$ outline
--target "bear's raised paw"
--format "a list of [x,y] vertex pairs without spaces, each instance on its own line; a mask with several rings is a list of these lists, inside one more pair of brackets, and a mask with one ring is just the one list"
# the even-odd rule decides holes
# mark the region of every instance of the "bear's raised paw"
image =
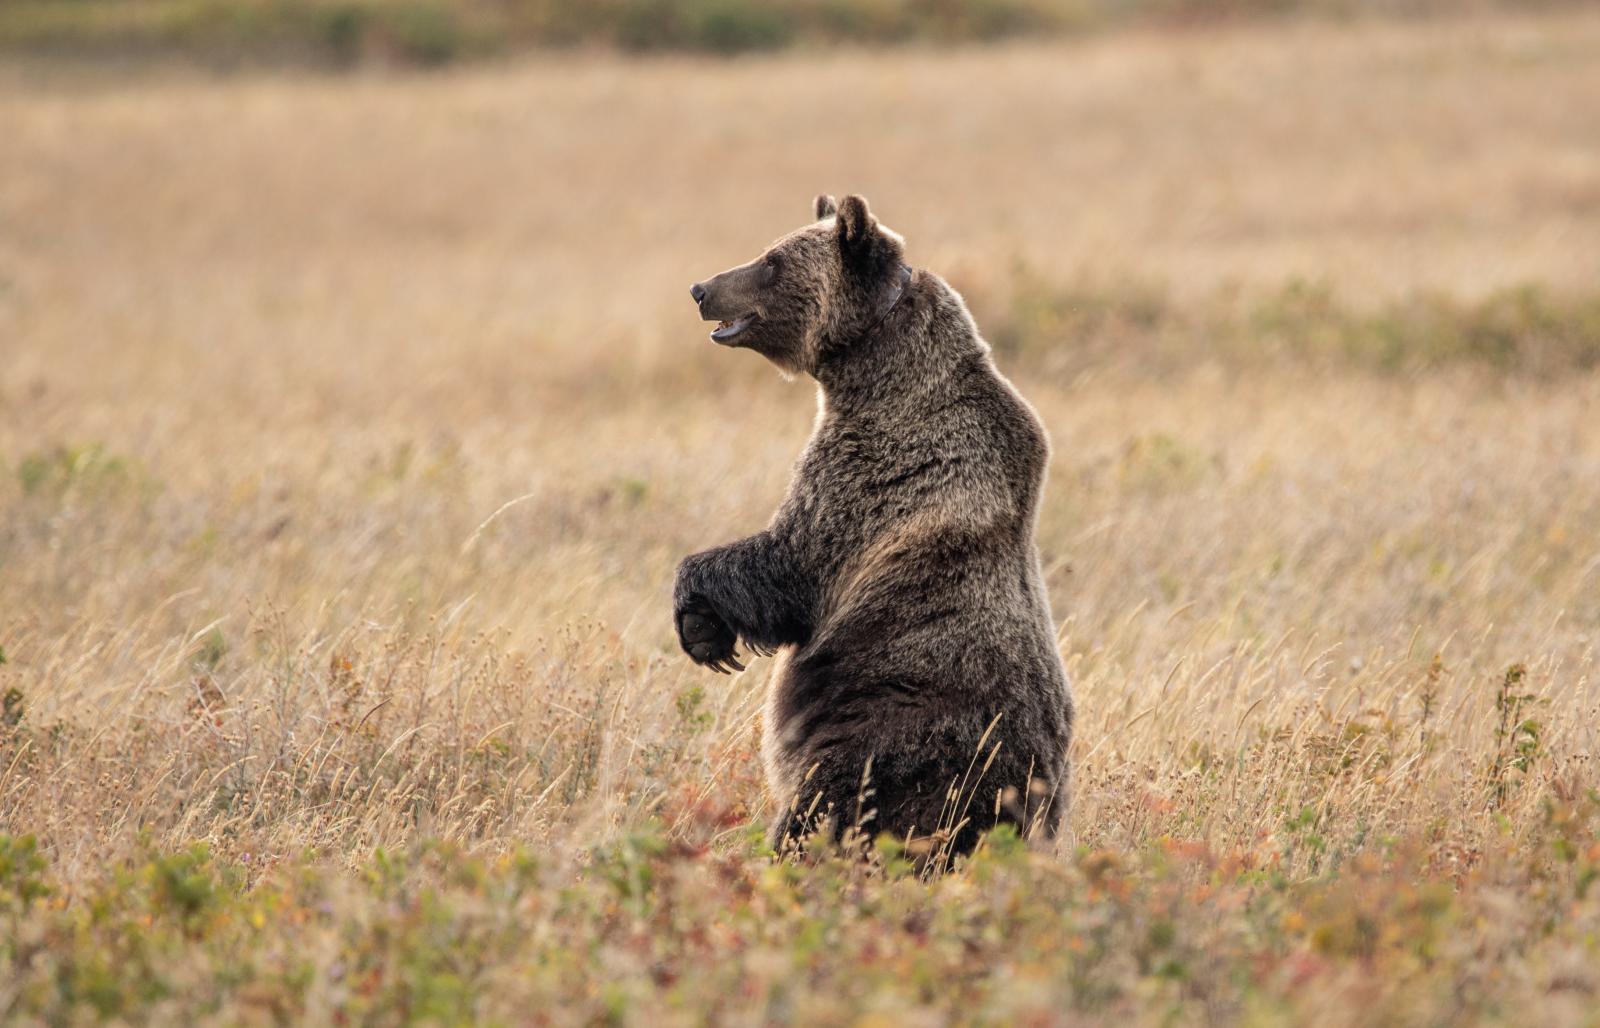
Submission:
[[736,635],[713,611],[703,608],[688,608],[678,613],[677,628],[680,644],[686,653],[697,663],[720,673],[728,673],[733,670],[743,671],[745,667],[736,654]]

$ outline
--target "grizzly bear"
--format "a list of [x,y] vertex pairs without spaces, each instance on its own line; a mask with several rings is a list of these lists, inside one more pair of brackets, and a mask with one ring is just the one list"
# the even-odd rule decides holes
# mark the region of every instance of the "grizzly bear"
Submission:
[[1053,837],[1064,809],[1073,706],[1057,643],[1035,541],[1035,522],[1049,450],[1040,419],[996,367],[961,297],[937,275],[905,265],[903,239],[879,223],[861,196],[817,197],[814,223],[784,236],[754,260],[693,285],[691,294],[717,343],[754,350],[785,371],[810,375],[819,384],[819,416],[782,502],[764,532],[684,559],[675,584],[675,623],[681,647],[695,662],[717,671],[744,670],[735,645],[777,656],[765,708],[762,749],[769,784],[780,805],[769,839],[781,854],[819,831],[838,841],[891,834],[917,854],[937,853],[942,861],[971,851],[984,830],[1008,822],[1025,834]]

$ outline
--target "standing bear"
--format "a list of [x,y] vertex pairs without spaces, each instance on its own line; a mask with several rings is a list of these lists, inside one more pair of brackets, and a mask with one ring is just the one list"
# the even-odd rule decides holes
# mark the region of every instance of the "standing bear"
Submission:
[[1034,531],[1049,445],[1039,418],[998,370],[961,297],[938,276],[903,264],[904,240],[877,222],[862,196],[816,198],[815,222],[778,240],[756,259],[692,286],[691,293],[718,344],[754,349],[787,373],[807,373],[820,385],[819,414],[784,499],[764,532],[689,557],[679,566],[674,595],[678,640],[693,661],[715,670],[742,669],[735,643],[778,657],[767,701],[762,748],[769,784],[781,806],[769,839],[781,854],[819,830],[839,841],[854,829],[867,836],[889,833],[929,860],[969,853],[984,830],[1005,821],[1027,834],[1053,835],[1064,811],[1073,704],[1056,642]]

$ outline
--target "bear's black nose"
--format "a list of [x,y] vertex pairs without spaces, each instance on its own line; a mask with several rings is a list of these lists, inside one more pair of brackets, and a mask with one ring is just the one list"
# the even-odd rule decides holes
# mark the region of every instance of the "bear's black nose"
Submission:
[[706,291],[702,284],[697,283],[692,285],[690,291],[692,299],[698,304],[702,302],[706,294]]

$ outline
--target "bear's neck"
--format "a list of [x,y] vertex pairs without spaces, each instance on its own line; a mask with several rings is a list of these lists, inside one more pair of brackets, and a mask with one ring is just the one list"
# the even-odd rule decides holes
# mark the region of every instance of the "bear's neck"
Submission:
[[918,272],[912,277],[893,308],[878,323],[853,342],[833,350],[814,372],[828,410],[837,415],[878,412],[893,408],[922,406],[954,391],[974,368],[986,362],[988,351],[959,296],[932,273]]

